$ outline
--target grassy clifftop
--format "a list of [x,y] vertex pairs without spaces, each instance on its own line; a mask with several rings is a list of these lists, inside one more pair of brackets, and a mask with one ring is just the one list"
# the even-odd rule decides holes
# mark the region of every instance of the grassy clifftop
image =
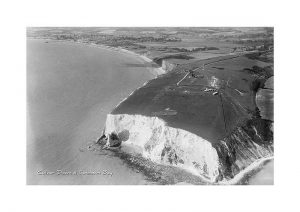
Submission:
[[[143,87],[137,90],[127,99],[114,109],[113,114],[138,114],[148,116],[157,116],[166,121],[169,126],[186,130],[198,135],[212,142],[216,142],[230,134],[237,126],[241,125],[251,119],[256,112],[255,96],[256,92],[253,85],[257,82],[258,76],[243,69],[258,65],[255,60],[250,60],[243,56],[237,57],[232,57],[216,58],[202,61],[197,64],[193,64],[177,67],[175,70],[149,82]],[[200,68],[189,75],[188,71],[198,66]],[[234,66],[229,70],[230,63]],[[203,64],[211,64],[203,67],[202,69]],[[181,79],[182,81],[178,84]]]

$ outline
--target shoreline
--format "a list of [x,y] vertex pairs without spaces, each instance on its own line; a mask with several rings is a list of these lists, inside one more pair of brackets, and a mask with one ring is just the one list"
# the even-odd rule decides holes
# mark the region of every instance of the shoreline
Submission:
[[[119,47],[112,47],[101,44],[94,44],[92,43],[87,45],[95,46],[93,47],[109,50],[114,51],[120,53],[122,53],[135,56],[139,58],[148,63],[152,63],[157,65],[153,60],[145,56],[146,55],[139,54],[135,52]],[[149,71],[157,78],[158,76],[166,73],[166,71],[161,68],[163,67],[154,68],[156,67],[150,67],[152,68],[147,67],[145,68],[150,69]],[[81,43],[83,42],[79,42],[77,43]]]
[[242,180],[246,177],[247,177],[247,174],[251,173],[251,172],[256,170],[262,166],[265,162],[271,162],[269,161],[274,160],[274,156],[269,156],[271,157],[267,157],[259,159],[255,161],[248,166],[236,175],[232,179],[225,181],[221,181],[218,183],[216,184],[221,185],[236,185]]
[[[153,60],[149,58],[144,55],[136,53],[137,52],[132,51],[119,47],[113,47],[102,44],[97,44],[93,43],[76,41],[68,40],[59,40],[48,38],[43,38],[27,37],[27,39],[38,40],[52,41],[61,42],[68,42],[72,43],[81,44],[89,46],[107,50],[134,56],[139,58],[143,60],[145,62],[155,64],[157,65]],[[166,72],[162,67],[158,67],[158,68],[153,67],[149,68],[150,67],[144,67],[147,68],[150,72],[150,73],[154,75],[156,79],[159,75],[165,74]],[[145,82],[146,83],[149,81]]]

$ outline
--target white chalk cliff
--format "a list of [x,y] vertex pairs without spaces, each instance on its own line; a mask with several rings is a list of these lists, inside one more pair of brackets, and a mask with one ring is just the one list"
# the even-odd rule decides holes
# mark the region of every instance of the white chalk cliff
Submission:
[[191,173],[200,177],[204,180],[212,183],[220,181],[230,181],[236,175],[241,172],[252,164],[256,163],[265,158],[273,156],[273,144],[266,145],[258,143],[266,141],[258,134],[256,127],[251,127],[251,131],[243,129],[239,127],[227,138],[214,145],[210,142],[204,139],[199,136],[185,130],[171,127],[167,125],[165,121],[157,117],[150,117],[139,115],[117,114],[108,114],[105,126],[105,134],[108,138],[112,133],[117,134],[122,142],[122,146],[126,146],[140,154],[144,157],[159,164],[175,166],[183,169]]
[[149,117],[138,115],[116,114],[117,115],[108,114],[106,119],[105,134],[108,135],[112,133],[121,134],[126,131],[129,132],[127,140],[122,140],[122,145],[127,145],[135,147],[135,149],[145,157],[157,163],[161,164],[170,165],[182,168],[194,174],[202,177],[211,182],[215,182],[219,174],[219,158],[216,149],[212,147],[211,143],[196,135],[187,131],[170,127],[162,120],[156,117]]

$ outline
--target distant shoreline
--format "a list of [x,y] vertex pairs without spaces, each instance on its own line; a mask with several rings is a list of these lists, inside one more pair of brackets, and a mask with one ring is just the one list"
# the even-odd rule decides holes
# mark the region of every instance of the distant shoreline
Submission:
[[[27,37],[27,39],[38,40],[52,41],[63,42],[67,42],[81,44],[85,45],[102,49],[104,49],[120,53],[123,53],[128,55],[132,55],[137,57],[148,63],[154,63],[156,64],[153,60],[145,56],[146,55],[139,54],[135,52],[119,47],[113,47],[102,44],[88,43],[78,41],[64,40],[59,40],[48,38],[43,38]],[[166,71],[161,67],[157,68],[154,67],[150,68],[150,72],[155,76],[155,78],[158,76],[166,73]],[[148,69],[147,66],[146,68]]]

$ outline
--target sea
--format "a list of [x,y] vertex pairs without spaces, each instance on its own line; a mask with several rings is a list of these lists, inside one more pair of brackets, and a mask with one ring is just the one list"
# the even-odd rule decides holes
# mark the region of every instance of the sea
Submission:
[[133,170],[124,164],[122,160],[116,157],[105,155],[101,155],[92,151],[86,151],[88,146],[101,136],[107,114],[122,100],[138,87],[142,86],[145,82],[155,77],[148,69],[143,60],[135,56],[119,52],[78,43],[33,39],[27,39],[27,184],[146,184],[144,175]]

